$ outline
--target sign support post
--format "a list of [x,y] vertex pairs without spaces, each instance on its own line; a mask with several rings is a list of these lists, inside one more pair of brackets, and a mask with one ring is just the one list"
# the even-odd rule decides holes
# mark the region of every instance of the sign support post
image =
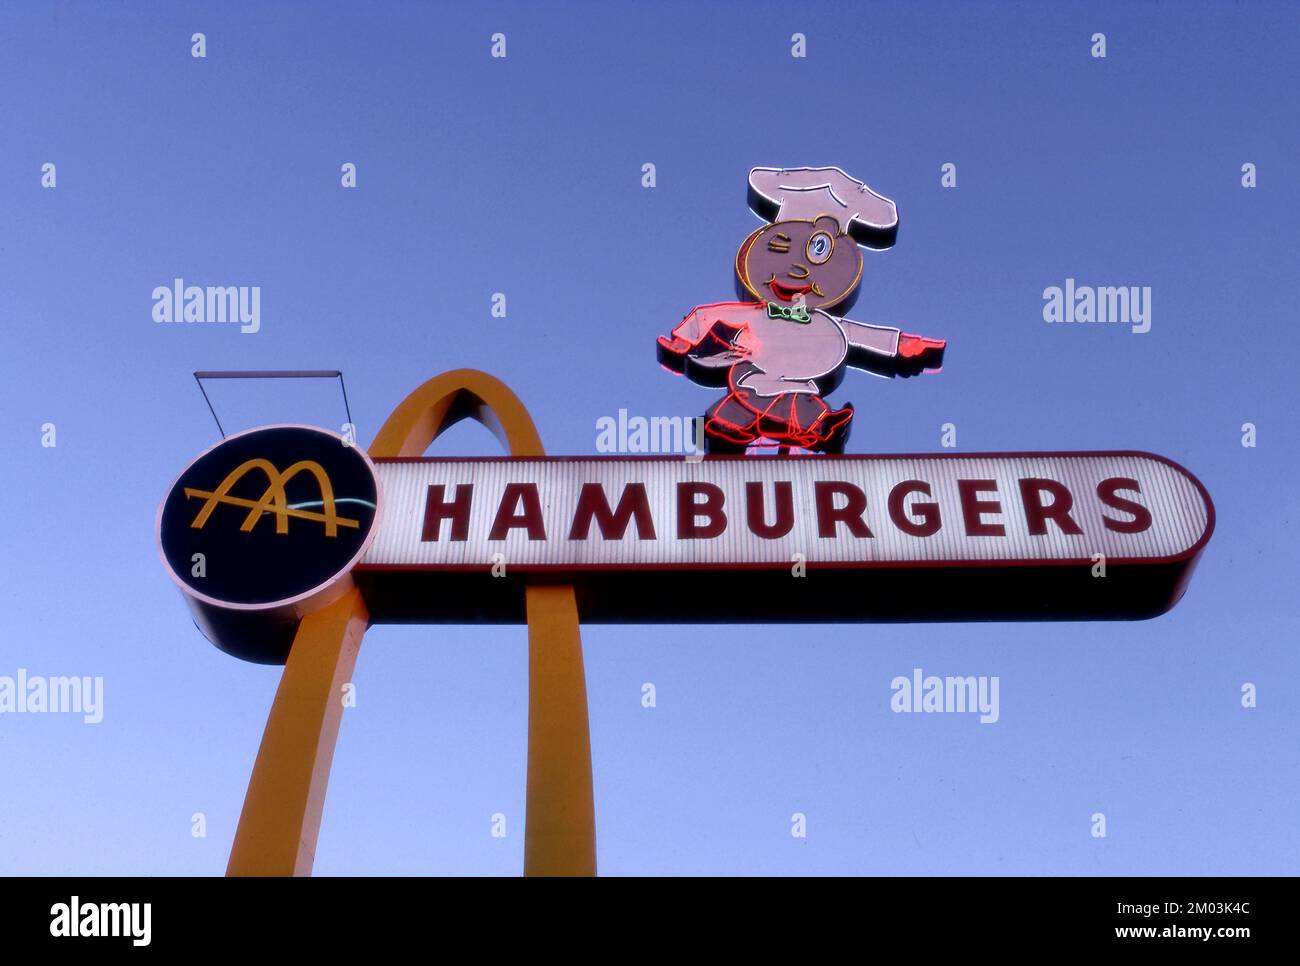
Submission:
[[[354,587],[334,603],[303,618],[295,636],[256,761],[227,870],[227,875],[309,875],[312,869],[321,813],[342,711],[341,688],[351,677],[369,615],[360,591]],[[595,875],[594,810],[586,688],[576,598],[571,585],[529,586],[525,592],[529,633],[529,723],[524,875]],[[545,455],[534,424],[519,399],[502,382],[480,371],[461,369],[435,376],[411,393],[390,415],[369,449],[372,458],[420,455],[444,430],[464,418],[474,418],[493,431],[514,458]]]
[[350,680],[369,615],[360,591],[353,588],[337,601],[303,618],[296,634],[270,714],[252,774],[228,864],[227,876],[282,876],[311,874],[326,790],[342,714],[341,688]]
[[526,817],[524,875],[594,875],[596,870],[594,808],[585,675],[575,594],[572,586],[529,586],[526,590],[529,643],[529,702]]

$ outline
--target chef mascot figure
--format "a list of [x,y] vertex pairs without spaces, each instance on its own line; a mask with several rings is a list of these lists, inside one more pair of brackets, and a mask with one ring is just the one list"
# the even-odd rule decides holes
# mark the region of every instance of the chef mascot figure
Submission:
[[730,392],[706,411],[706,447],[709,453],[743,452],[752,445],[780,447],[779,451],[843,452],[853,414],[852,403],[833,410],[823,398],[840,384],[848,365],[884,376],[909,376],[940,367],[946,342],[902,333],[896,328],[862,323],[833,314],[830,309],[846,307],[859,286],[864,263],[859,246],[880,250],[892,246],[898,230],[896,204],[836,167],[782,169],[758,167],[749,172],[749,201],[754,211],[770,222],[754,231],[737,250],[735,268],[740,286],[757,301],[725,302],[696,306],[669,335],[658,337],[658,358],[663,365],[701,385],[727,387]]

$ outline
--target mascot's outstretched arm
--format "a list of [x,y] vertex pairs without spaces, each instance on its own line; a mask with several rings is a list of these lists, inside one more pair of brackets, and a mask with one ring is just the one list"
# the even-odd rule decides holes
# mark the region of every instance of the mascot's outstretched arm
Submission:
[[928,370],[941,368],[946,341],[927,338],[902,332],[896,328],[862,323],[847,319],[839,320],[849,341],[848,365],[881,375],[909,377]]
[[[728,302],[697,306],[672,331],[671,336],[659,336],[657,340],[658,361],[673,372],[686,374],[693,381],[708,385],[725,384],[725,370],[748,355],[747,350],[737,343],[746,323],[727,319],[737,311],[753,307],[747,303]],[[718,375],[713,370],[722,370]]]

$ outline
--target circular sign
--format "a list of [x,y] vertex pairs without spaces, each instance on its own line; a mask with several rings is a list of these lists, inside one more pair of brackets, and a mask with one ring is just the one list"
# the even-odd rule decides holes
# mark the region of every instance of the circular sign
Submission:
[[379,511],[380,491],[374,467],[367,455],[334,433],[311,426],[260,427],[227,438],[195,459],[173,484],[158,513],[158,542],[167,570],[185,593],[207,604],[234,610],[268,610],[304,602],[336,585],[362,556],[372,540]]

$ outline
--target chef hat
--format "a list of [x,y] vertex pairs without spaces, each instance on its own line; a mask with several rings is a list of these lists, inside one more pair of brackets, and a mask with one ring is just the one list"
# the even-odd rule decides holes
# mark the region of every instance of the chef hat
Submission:
[[896,204],[836,167],[779,169],[767,167],[754,167],[749,174],[749,204],[755,212],[771,222],[790,220],[813,220],[823,215],[831,215],[839,221],[841,231],[850,234],[859,244],[876,249],[889,248],[895,241],[898,222]]

